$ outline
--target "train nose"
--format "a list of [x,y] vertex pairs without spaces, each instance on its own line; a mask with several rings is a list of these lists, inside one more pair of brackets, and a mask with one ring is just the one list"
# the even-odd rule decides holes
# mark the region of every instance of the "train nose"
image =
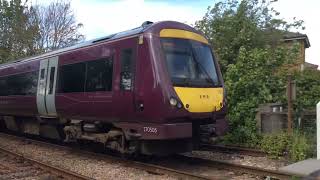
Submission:
[[180,87],[174,87],[175,90],[183,104],[183,106],[187,111],[197,113],[208,112],[212,112],[220,110],[222,108],[223,98],[223,88],[200,88]]

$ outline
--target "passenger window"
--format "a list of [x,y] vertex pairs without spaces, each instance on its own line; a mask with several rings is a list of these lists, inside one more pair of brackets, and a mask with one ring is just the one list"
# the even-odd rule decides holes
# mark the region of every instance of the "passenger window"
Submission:
[[108,58],[110,59],[104,59],[92,61],[88,62],[87,67],[87,73],[86,88],[85,92],[105,91],[111,91],[112,89],[112,81],[113,67],[113,63],[112,58]]
[[0,86],[1,90],[0,92],[0,96],[17,95],[35,95],[37,90],[38,75],[38,71],[33,71],[35,72],[31,72],[3,77],[0,80]]
[[121,51],[121,64],[120,83],[120,89],[123,90],[130,90],[132,89],[134,73],[134,67],[133,50],[131,49],[125,49]]
[[59,88],[58,92],[62,93],[77,92],[84,92],[85,80],[86,63],[77,63],[77,64],[65,65],[60,68],[59,69]]
[[49,93],[47,94],[52,94],[53,92],[54,79],[55,71],[55,67],[51,67],[50,73],[49,88]]
[[2,77],[1,79],[0,77],[0,96],[6,96],[8,91],[8,89],[6,81],[6,77]]
[[35,95],[37,91],[38,79],[38,71],[33,71],[35,72],[31,72],[24,75],[25,79],[26,78],[24,82],[24,86],[25,88],[24,93],[30,95]]
[[41,73],[40,78],[41,80],[44,79],[45,75],[45,69],[41,69]]

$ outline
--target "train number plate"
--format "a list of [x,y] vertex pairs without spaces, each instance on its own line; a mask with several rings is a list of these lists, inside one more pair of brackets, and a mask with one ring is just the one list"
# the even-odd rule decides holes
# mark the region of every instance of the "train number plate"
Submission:
[[157,133],[158,129],[157,131],[157,128],[151,127],[143,127],[143,131],[149,133]]

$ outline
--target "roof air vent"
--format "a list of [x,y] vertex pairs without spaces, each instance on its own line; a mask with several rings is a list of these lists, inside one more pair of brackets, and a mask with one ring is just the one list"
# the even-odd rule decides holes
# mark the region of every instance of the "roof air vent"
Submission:
[[145,21],[141,26],[144,28],[154,23],[150,21]]
[[112,34],[101,38],[95,39],[91,42],[94,43],[106,40],[110,39],[116,35],[117,34]]

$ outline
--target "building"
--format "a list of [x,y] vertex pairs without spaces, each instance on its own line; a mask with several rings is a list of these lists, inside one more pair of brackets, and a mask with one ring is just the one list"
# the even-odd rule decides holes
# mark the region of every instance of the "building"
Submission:
[[294,69],[303,71],[305,69],[313,69],[317,70],[319,66],[305,61],[305,50],[310,47],[310,43],[307,35],[305,34],[289,32],[287,33],[286,33],[283,39],[283,41],[287,47],[292,47],[297,43],[299,47],[299,54],[296,60],[296,61],[293,65],[293,67]]

